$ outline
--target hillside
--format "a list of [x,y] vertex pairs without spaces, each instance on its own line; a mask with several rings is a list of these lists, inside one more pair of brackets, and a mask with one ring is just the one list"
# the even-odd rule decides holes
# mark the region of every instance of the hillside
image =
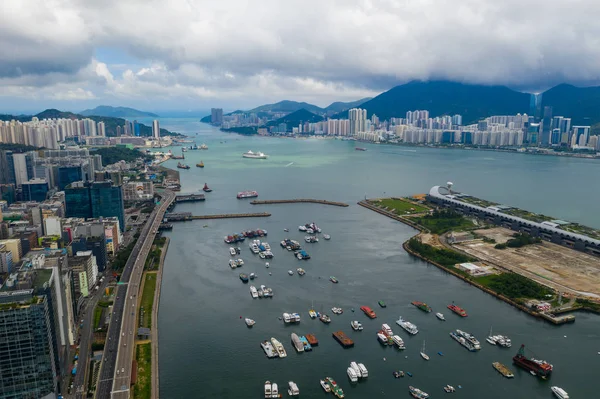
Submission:
[[542,106],[553,106],[553,116],[562,116],[572,118],[572,125],[592,125],[600,122],[600,87],[589,87],[581,88],[566,84],[561,84],[550,89],[544,92],[542,96]]
[[[406,112],[410,110],[429,110],[431,116],[462,114],[464,123],[471,123],[490,115],[507,115],[528,112],[530,95],[512,90],[503,86],[487,86],[466,84],[443,81],[432,81],[426,82],[414,81],[403,85],[397,86],[362,104],[361,108],[367,109],[369,118],[374,113],[382,119],[394,117],[404,117]],[[337,114],[337,117],[347,117],[347,113]]]
[[80,115],[89,116],[94,116],[115,117],[119,118],[150,117],[158,117],[158,115],[153,113],[141,111],[139,110],[127,107],[116,107],[100,105],[92,109],[87,109],[79,113]]
[[321,116],[313,113],[305,109],[300,109],[285,116],[276,120],[270,122],[265,126],[276,126],[282,123],[286,123],[288,126],[288,128],[295,127],[302,123],[308,122],[313,123],[321,121],[325,118]]
[[325,112],[325,110],[315,105],[304,102],[299,102],[293,101],[286,100],[273,104],[268,104],[260,106],[246,112],[252,113],[267,112],[276,112],[289,113],[304,109],[308,111],[316,114],[320,114]]
[[366,102],[372,99],[371,97],[367,97],[362,99],[350,102],[335,102],[326,107],[325,110],[329,113],[337,113],[341,112],[357,107]]
[[[86,116],[62,111],[55,109],[47,109],[35,115],[34,116],[40,119],[67,118],[74,119],[83,119],[88,118],[93,120],[96,122],[105,122],[106,136],[111,137],[116,136],[116,127],[125,125],[125,119],[121,118],[98,116]],[[5,115],[0,115],[0,120],[9,120],[14,119],[23,122],[31,121],[33,116],[29,116],[19,115],[21,116]],[[152,127],[140,123],[140,136],[152,136]],[[178,135],[180,134],[171,132],[166,129],[160,128],[161,136],[169,136]]]

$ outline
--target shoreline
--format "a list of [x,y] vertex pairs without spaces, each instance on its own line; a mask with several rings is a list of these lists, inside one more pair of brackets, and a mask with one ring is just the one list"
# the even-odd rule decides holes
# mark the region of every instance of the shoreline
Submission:
[[151,336],[152,352],[152,378],[151,399],[158,399],[159,395],[159,366],[158,357],[159,353],[158,336],[158,316],[162,279],[162,275],[164,266],[164,262],[170,241],[170,237],[165,237],[165,242],[162,248],[160,261],[156,276],[156,282],[155,293],[152,311]]
[[[437,267],[442,270],[483,291],[534,317],[546,320],[556,325],[574,322],[574,319],[563,320],[559,317],[553,317],[545,313],[536,312],[518,302],[494,291],[467,277],[462,275],[451,269],[425,257],[413,251],[408,244],[410,240],[419,236],[420,234],[429,232],[428,230],[417,224],[407,219],[384,210],[370,204],[364,200],[360,200],[358,205],[400,222],[418,230],[418,233],[412,236],[402,244],[403,249],[409,254]],[[577,311],[588,311],[594,313],[599,313],[594,309],[584,306],[568,309],[551,314],[558,316],[560,314]]]

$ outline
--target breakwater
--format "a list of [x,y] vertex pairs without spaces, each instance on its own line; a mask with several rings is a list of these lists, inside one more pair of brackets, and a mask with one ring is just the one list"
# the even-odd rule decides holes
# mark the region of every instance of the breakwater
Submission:
[[[535,317],[543,319],[558,325],[575,321],[575,317],[571,315],[562,317],[558,317],[551,314],[537,312],[524,305],[517,302],[482,285],[459,273],[455,270],[431,260],[412,250],[409,246],[410,239],[403,243],[403,247],[406,252],[427,262],[447,272],[469,284],[476,287],[489,294]],[[363,200],[357,203],[360,205],[385,216],[406,224],[420,231],[420,233],[428,233],[426,229],[414,222],[372,205]]]
[[225,214],[203,215],[179,214],[167,214],[166,217],[169,222],[183,221],[198,220],[223,219],[236,218],[246,218],[263,217],[267,217],[271,216],[271,213],[265,212],[259,213],[253,213],[231,214]]
[[325,200],[313,199],[285,199],[283,200],[254,200],[250,202],[252,205],[273,204],[299,203],[312,203],[328,205],[336,206],[341,207],[348,207],[349,205],[345,203]]

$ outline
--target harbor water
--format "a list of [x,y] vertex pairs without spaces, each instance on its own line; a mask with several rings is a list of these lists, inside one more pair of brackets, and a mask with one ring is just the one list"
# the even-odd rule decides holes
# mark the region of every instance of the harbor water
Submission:
[[[562,386],[572,397],[595,397],[600,388],[600,382],[588,373],[600,366],[600,316],[578,312],[576,323],[558,327],[533,318],[440,270],[407,254],[400,245],[417,231],[355,204],[366,197],[403,196],[427,192],[431,187],[451,180],[458,191],[564,219],[600,227],[600,215],[597,211],[600,186],[592,183],[600,167],[594,160],[478,151],[433,149],[361,144],[368,151],[355,151],[356,142],[313,139],[302,140],[250,137],[228,134],[194,121],[163,119],[160,126],[191,135],[198,145],[206,143],[210,150],[185,152],[185,162],[193,168],[180,171],[183,193],[198,192],[206,182],[213,190],[204,202],[177,205],[176,210],[196,215],[269,211],[273,216],[262,218],[175,222],[165,263],[159,313],[160,397],[165,398],[262,398],[264,381],[276,382],[284,392],[290,379],[297,383],[303,398],[326,397],[318,381],[328,375],[336,380],[350,398],[383,397],[409,397],[408,386],[413,385],[435,397],[442,396],[444,385],[462,386],[454,395],[466,398],[551,398],[550,385]],[[245,265],[240,269],[230,270],[228,245],[222,240],[225,235],[256,228],[265,228],[274,254],[269,267],[248,249],[248,239],[239,245]],[[555,371],[549,381],[543,381],[512,365],[512,357],[523,342],[529,355],[552,362]],[[350,203],[348,208],[314,204],[251,205],[249,200],[236,200],[237,191],[257,190],[261,199],[314,198]],[[385,322],[405,340],[406,351],[380,345],[375,334]],[[481,341],[482,350],[472,354],[448,336],[457,328],[472,333]],[[296,354],[289,338],[291,333],[316,335],[320,344],[311,352]],[[332,240],[305,244],[299,225],[315,221]],[[283,359],[267,359],[259,343],[273,336],[283,343],[289,355]],[[367,380],[351,385],[345,371],[351,361],[364,363],[370,372]],[[278,244],[287,237],[300,241],[312,259],[302,262]],[[508,350],[484,342],[492,326],[495,334],[509,335],[514,345]],[[266,285],[275,291],[272,299],[251,299],[249,285]],[[411,337],[394,322],[401,316],[417,325],[420,333]],[[343,330],[356,344],[347,350],[332,338],[332,332]],[[307,316],[311,306],[332,316],[329,326]],[[285,312],[300,312],[303,321],[290,327],[278,319]],[[504,379],[491,365],[496,360],[510,367],[516,378]],[[269,154],[269,160],[242,159],[241,154],[251,149]],[[463,319],[445,308],[453,301],[470,314]],[[409,303],[417,299],[431,305],[433,313],[424,313]],[[371,321],[358,308],[365,304],[377,312],[377,318]],[[239,272],[259,274],[254,282],[243,284]],[[365,329],[357,333],[350,328],[351,320],[359,320]],[[431,360],[425,361],[419,355],[424,339]],[[414,374],[396,380],[391,373],[397,369]],[[287,275],[299,267],[306,269],[305,276]],[[344,308],[342,316],[331,313],[333,305]],[[246,316],[257,321],[253,328],[245,327]],[[435,312],[444,312],[447,322],[436,319]],[[206,166],[202,169],[193,167],[200,159]],[[164,165],[174,168],[178,161],[168,161]],[[335,276],[340,284],[331,284],[329,276]],[[384,309],[377,305],[379,299],[388,305]],[[178,154],[182,147],[169,148]]]

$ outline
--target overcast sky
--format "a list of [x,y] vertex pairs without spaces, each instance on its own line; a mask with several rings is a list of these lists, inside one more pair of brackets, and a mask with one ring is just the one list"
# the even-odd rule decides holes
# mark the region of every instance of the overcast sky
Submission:
[[202,109],[219,106],[229,109],[245,108],[286,99],[305,101],[324,106],[334,101],[348,101],[375,95],[396,85],[415,79],[444,79],[475,83],[502,84],[517,88],[537,91],[562,82],[580,85],[598,84],[600,80],[600,0],[201,0],[5,0],[0,3],[0,112],[40,110],[49,107],[78,111],[101,104],[132,106],[143,110]]

